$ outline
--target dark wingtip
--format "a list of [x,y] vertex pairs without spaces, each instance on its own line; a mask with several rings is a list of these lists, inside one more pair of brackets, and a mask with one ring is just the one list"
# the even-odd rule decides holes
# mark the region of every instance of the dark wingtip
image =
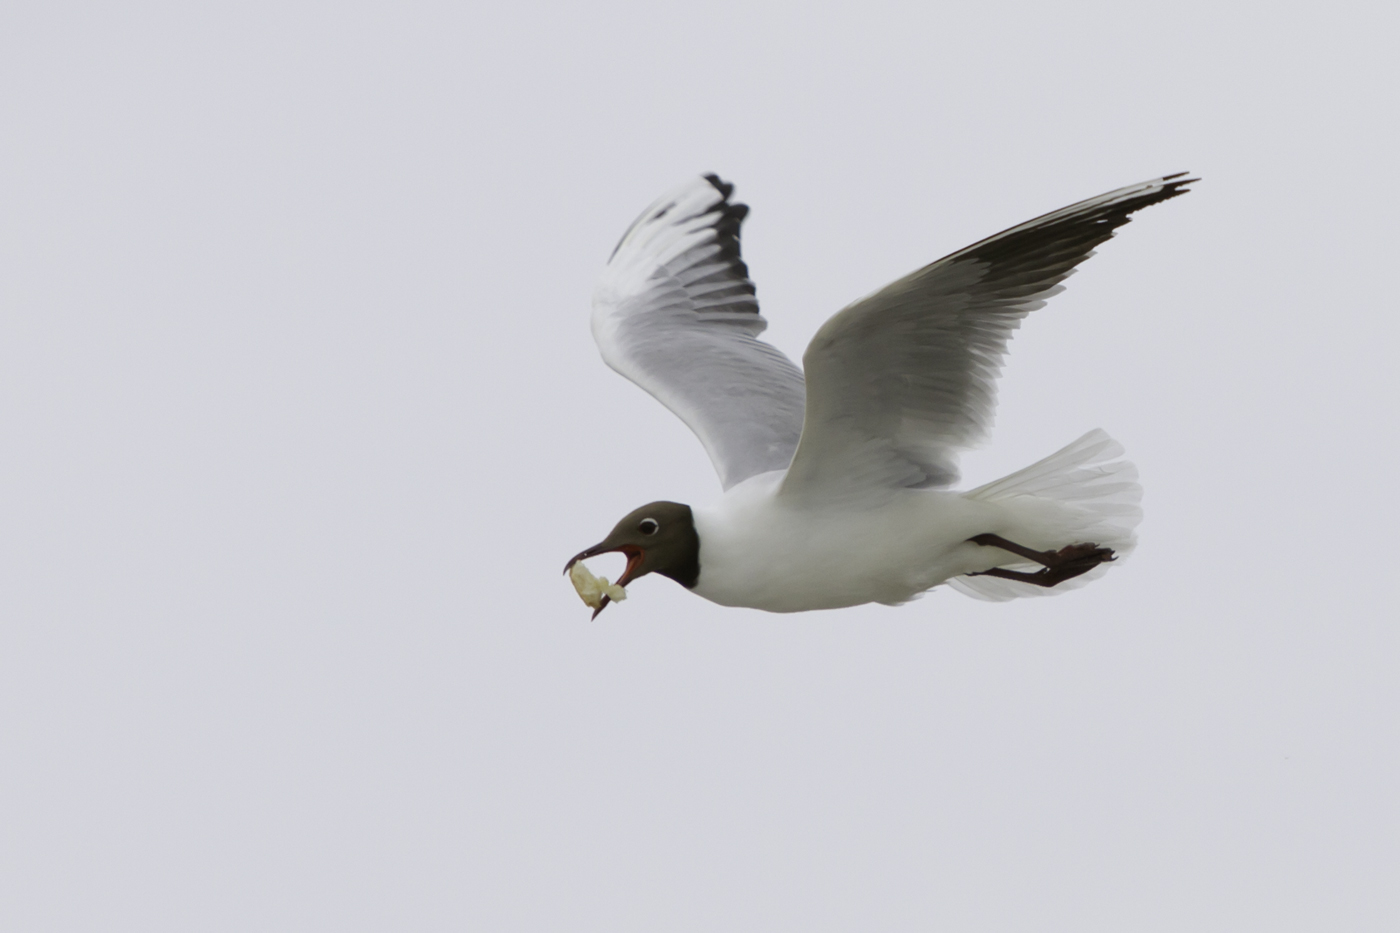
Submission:
[[1191,190],[1187,186],[1200,181],[1200,177],[1183,177],[1189,174],[1188,172],[1179,172],[1163,176],[1161,180],[1168,197],[1184,194]]
[[1186,177],[1189,173],[1179,172],[1160,177],[1152,190],[1125,198],[1110,210],[1110,214],[1101,218],[1097,221],[1115,229],[1128,221],[1129,216],[1148,206],[1166,201],[1191,191],[1187,186],[1199,181],[1199,177]]
[[722,180],[719,176],[713,173],[706,173],[702,177],[717,190],[721,193],[722,197],[727,200],[731,195],[733,191],[733,184]]

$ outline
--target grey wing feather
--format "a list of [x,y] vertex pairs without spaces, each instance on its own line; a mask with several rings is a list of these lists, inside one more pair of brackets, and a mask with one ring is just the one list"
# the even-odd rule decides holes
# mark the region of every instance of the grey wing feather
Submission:
[[704,444],[725,489],[759,473],[785,469],[790,463],[801,432],[805,400],[803,374],[783,353],[757,338],[768,324],[758,312],[757,294],[739,250],[739,231],[748,207],[730,201],[732,187],[711,174],[692,180],[656,202],[631,226],[614,251],[595,292],[592,325],[595,340],[607,364],[654,396],[685,422]]
[[881,488],[948,486],[957,480],[957,452],[978,442],[992,424],[996,383],[1007,342],[1024,317],[1064,288],[1060,283],[1138,209],[1183,194],[1192,181],[1180,173],[1110,192],[1031,220],[947,256],[847,307],[821,327],[804,354],[808,402],[802,438],[783,486],[784,495],[856,493]]

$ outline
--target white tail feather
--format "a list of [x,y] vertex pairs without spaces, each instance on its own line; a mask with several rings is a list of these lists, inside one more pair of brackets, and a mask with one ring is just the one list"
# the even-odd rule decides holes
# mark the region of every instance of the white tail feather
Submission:
[[[1142,493],[1136,468],[1123,458],[1125,450],[1102,429],[1095,429],[1053,454],[1017,472],[966,493],[967,498],[1001,502],[1014,507],[1018,498],[1026,501],[1028,541],[1017,542],[1043,548],[1039,540],[1052,533],[1058,546],[1090,542],[1112,549],[1120,560],[1132,551],[1136,542],[1134,530],[1142,518],[1140,503]],[[976,598],[999,601],[1028,596],[1054,595],[1079,587],[1105,574],[1112,563],[1105,563],[1080,576],[1049,588],[990,576],[960,576],[947,581],[954,589]],[[1035,571],[1039,565],[1006,565],[1011,569]],[[1053,528],[1047,527],[1047,512],[1053,514]],[[1046,509],[1042,503],[1055,503],[1061,507]]]

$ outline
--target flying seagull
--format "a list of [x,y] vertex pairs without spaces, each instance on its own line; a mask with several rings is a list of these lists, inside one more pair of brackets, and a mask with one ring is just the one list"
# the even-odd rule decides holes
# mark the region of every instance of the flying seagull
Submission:
[[1120,445],[1097,429],[1033,465],[975,490],[955,491],[958,452],[983,439],[993,418],[995,386],[1006,344],[1023,318],[1064,288],[1061,283],[1137,210],[1185,193],[1194,179],[1179,173],[1112,191],[1036,218],[946,256],[853,303],[828,320],[811,340],[800,368],[759,336],[766,327],[740,249],[740,228],[749,208],[731,200],[733,186],[712,174],[694,178],[655,202],[630,227],[615,248],[593,296],[592,332],[606,364],[657,398],[696,433],[717,471],[725,493],[705,509],[668,501],[651,502],[626,515],[603,541],[571,558],[566,567],[598,554],[621,551],[628,560],[619,585],[659,572],[714,603],[783,612],[839,608],[874,602],[897,606],[943,583],[972,596],[994,600],[1063,592],[1099,576],[1134,547],[1141,489]]

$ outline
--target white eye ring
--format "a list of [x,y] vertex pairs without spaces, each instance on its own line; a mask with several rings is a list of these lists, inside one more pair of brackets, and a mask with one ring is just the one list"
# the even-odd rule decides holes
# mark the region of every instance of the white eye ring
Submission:
[[644,518],[639,522],[638,529],[642,534],[650,536],[656,534],[659,529],[659,524],[653,518]]

